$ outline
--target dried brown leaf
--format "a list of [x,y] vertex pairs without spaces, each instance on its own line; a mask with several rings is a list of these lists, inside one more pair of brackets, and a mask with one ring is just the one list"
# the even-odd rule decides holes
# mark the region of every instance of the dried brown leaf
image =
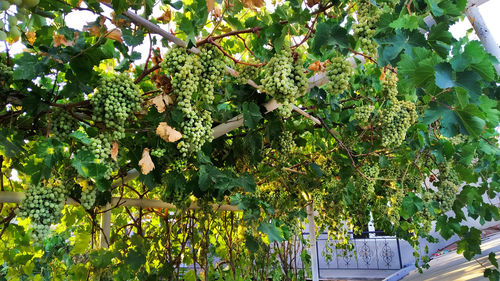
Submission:
[[122,34],[121,30],[117,29],[112,29],[106,36],[106,38],[114,40],[119,42],[123,42],[122,35]]
[[111,151],[110,152],[111,158],[115,161],[117,161],[117,157],[119,148],[119,145],[115,140],[112,145]]
[[169,23],[171,20],[171,11],[168,7],[161,16],[157,18],[157,20],[163,23]]
[[174,142],[182,138],[182,134],[171,127],[165,122],[160,122],[156,130],[156,134],[158,135],[164,140],[168,142]]
[[53,46],[55,47],[57,47],[61,45],[68,47],[66,46],[72,46],[76,43],[73,41],[68,41],[64,35],[60,34],[58,35],[54,34],[53,37]]
[[142,157],[138,164],[141,168],[141,170],[142,174],[146,175],[150,172],[155,168],[154,164],[149,153],[149,148],[144,148],[142,155]]
[[161,113],[165,111],[166,106],[173,104],[173,102],[172,98],[168,95],[160,94],[151,99],[148,103],[149,104],[154,104],[157,109],[159,113]]
[[209,13],[214,10],[215,6],[214,0],[206,0],[206,2],[208,10]]

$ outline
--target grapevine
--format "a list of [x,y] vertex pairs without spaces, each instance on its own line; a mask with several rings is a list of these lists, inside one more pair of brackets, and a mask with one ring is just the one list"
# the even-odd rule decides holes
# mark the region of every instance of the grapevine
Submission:
[[41,241],[46,237],[47,237],[50,231],[50,225],[58,223],[62,216],[62,208],[63,210],[66,194],[64,186],[54,183],[43,185],[34,185],[30,184],[25,194],[26,196],[20,204],[18,215],[22,218],[30,218],[33,230],[32,234],[32,238],[37,241]]
[[459,178],[451,165],[448,163],[440,166],[439,169],[440,173],[438,177],[439,181],[437,184],[437,191],[435,194],[435,200],[441,204],[441,209],[443,213],[451,210],[457,194],[460,182]]
[[335,57],[331,59],[331,63],[327,65],[326,69],[329,80],[325,87],[326,91],[330,93],[335,95],[340,94],[349,88],[349,81],[354,71],[352,64],[349,61],[345,60],[341,57]]
[[355,40],[360,43],[360,49],[367,55],[372,56],[376,56],[378,44],[374,42],[372,38],[374,37],[376,29],[376,25],[381,15],[381,11],[368,0],[357,0],[357,23],[353,27]]
[[367,195],[375,194],[375,188],[376,182],[377,184],[376,178],[378,178],[380,170],[378,164],[363,164],[359,169],[367,178],[368,179],[362,178],[364,177],[359,176],[359,181],[360,186],[364,191]]

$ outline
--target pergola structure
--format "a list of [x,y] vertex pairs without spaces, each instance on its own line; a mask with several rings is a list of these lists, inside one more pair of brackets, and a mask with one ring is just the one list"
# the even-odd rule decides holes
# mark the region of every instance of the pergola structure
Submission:
[[[111,202],[102,207],[101,222],[101,231],[99,247],[106,249],[109,247],[109,241],[111,230],[111,211],[114,206],[125,206],[143,208],[161,208],[176,209],[175,205],[154,199],[142,199],[132,198],[112,197]],[[490,0],[468,0],[465,12],[477,35],[486,50],[500,61],[500,47],[495,40],[489,31],[484,19],[480,13],[478,7]],[[122,14],[127,16],[131,21],[146,28],[150,32],[159,35],[178,46],[185,48],[188,44],[174,35],[134,13],[130,11],[126,11]],[[307,206],[308,228],[310,245],[312,268],[312,281],[319,281],[318,254],[315,245],[316,241],[314,215],[314,208],[312,203]],[[243,113],[213,128],[213,138],[218,138],[243,125]],[[19,204],[25,197],[24,192],[18,192],[0,191],[0,203],[15,203]],[[325,73],[317,74],[309,78],[307,91],[317,86],[321,86],[329,81]],[[130,181],[138,177],[141,173],[135,169],[131,169],[125,176],[112,183],[112,187],[117,187]],[[240,211],[237,206],[212,204],[213,210],[224,211],[231,211],[235,212]],[[296,106],[292,106],[292,109],[316,124],[321,125],[321,121],[305,112]],[[271,112],[281,106],[275,99],[272,99],[263,105],[267,111],[266,113]],[[357,60],[364,62],[364,56],[356,55],[350,58],[350,62],[354,65]],[[432,17],[428,16],[424,21],[429,26],[436,24]],[[226,66],[226,71],[233,76],[239,75],[234,69]],[[67,199],[66,204],[71,205],[79,205],[79,203],[72,199]],[[249,79],[248,84],[256,88],[260,87],[253,81]],[[331,128],[330,133],[335,139],[339,134]],[[199,209],[198,204],[194,203],[187,209]],[[194,47],[188,51],[198,54],[200,50]],[[500,75],[500,64],[494,64],[496,70]]]

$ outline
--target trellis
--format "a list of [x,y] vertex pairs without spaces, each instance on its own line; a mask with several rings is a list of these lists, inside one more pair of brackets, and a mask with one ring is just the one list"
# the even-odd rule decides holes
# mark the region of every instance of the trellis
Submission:
[[[153,199],[112,197],[110,202],[102,208],[101,221],[101,231],[99,247],[107,249],[109,246],[109,241],[111,230],[111,211],[114,206],[124,206],[144,208],[161,208],[174,209],[177,207],[173,204]],[[479,11],[478,7],[490,0],[468,0],[466,7],[465,12],[477,35],[486,50],[500,61],[500,47],[494,39],[491,33],[488,29],[482,16]],[[153,23],[130,11],[126,11],[122,14],[126,16],[134,23],[142,26],[152,33],[157,34],[163,37],[174,44],[184,48],[188,45],[182,40]],[[312,281],[319,281],[318,260],[318,254],[315,246],[316,240],[313,203],[307,206],[308,226],[312,266]],[[214,139],[222,136],[243,125],[243,113],[213,128],[213,135]],[[23,200],[25,196],[24,192],[20,192],[0,191],[0,203],[19,203]],[[118,187],[136,178],[141,174],[135,169],[131,169],[126,175],[112,183],[112,187]],[[328,82],[327,76],[323,73],[315,75],[308,79],[309,84],[307,90],[308,91],[316,86],[320,86]],[[292,106],[293,110],[318,125],[323,125],[322,121],[310,115],[296,106]],[[240,211],[237,206],[227,205],[212,204],[212,209],[220,211]],[[274,98],[263,105],[268,113],[276,109],[281,106]],[[355,55],[349,58],[352,65],[356,64],[356,59],[364,62],[364,57],[360,55]],[[429,26],[436,24],[431,15],[423,20]],[[227,66],[226,70],[231,76],[236,76],[239,74],[233,69]],[[66,202],[67,205],[78,205],[80,204],[69,197]],[[334,129],[329,129],[330,134],[337,139],[338,134]],[[248,84],[256,88],[260,87],[253,81],[249,79]],[[201,51],[193,46],[189,51],[197,54]],[[187,209],[199,209],[198,204],[194,203]],[[500,64],[493,65],[500,75]]]

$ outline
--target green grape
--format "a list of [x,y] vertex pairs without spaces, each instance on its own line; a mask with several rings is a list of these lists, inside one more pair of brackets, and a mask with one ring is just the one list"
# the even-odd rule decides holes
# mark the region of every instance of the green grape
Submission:
[[31,234],[34,241],[41,241],[50,234],[50,225],[58,223],[62,216],[62,210],[64,206],[66,195],[66,189],[61,185],[55,184],[39,185],[29,185],[24,198],[20,205],[18,212],[19,217],[24,218],[30,218],[33,231]]
[[225,69],[225,62],[223,53],[219,49],[213,45],[209,45],[207,44],[201,49],[201,53],[199,55],[201,64],[203,68],[201,73],[200,86],[201,96],[202,100],[209,104],[213,103],[214,97],[214,89],[216,84],[224,77]]
[[247,84],[249,79],[250,80],[255,80],[258,76],[259,72],[259,68],[243,64],[237,64],[236,66],[236,70],[238,73],[238,77],[236,77],[236,80],[238,84]]
[[97,190],[98,189],[94,186],[90,185],[85,188],[82,188],[80,203],[83,208],[87,210],[91,209],[94,205],[96,200]]
[[163,157],[166,151],[166,149],[164,148],[155,148],[157,149],[152,149],[150,153],[151,156],[159,158]]
[[329,81],[325,86],[325,90],[330,93],[335,95],[340,94],[347,90],[349,87],[349,81],[354,71],[352,64],[349,61],[345,60],[341,57],[335,57],[331,59],[330,65],[329,63],[326,68]]
[[293,133],[289,131],[284,131],[278,140],[278,157],[281,161],[286,163],[291,157],[293,152],[297,149],[296,144],[293,139]]
[[264,89],[279,102],[283,104],[283,109],[279,110],[286,115],[284,116],[289,116],[291,112],[291,108],[290,106],[294,104],[297,98],[304,94],[308,85],[308,81],[306,76],[306,72],[303,66],[303,61],[300,59],[294,59],[291,53],[288,49],[285,49],[275,55],[264,68],[264,77],[262,80],[262,84]]
[[[207,46],[202,52],[201,58],[194,55],[187,55],[183,49],[175,48],[170,49],[165,56],[164,69],[171,74],[171,81],[174,94],[177,95],[177,106],[183,113],[185,118],[181,123],[181,132],[183,136],[182,140],[178,143],[178,148],[183,158],[198,152],[206,141],[212,141],[212,118],[210,112],[202,108],[196,108],[197,102],[194,97],[200,98],[201,102],[210,103],[213,101],[213,92],[214,86],[223,76],[222,65],[223,67],[221,53]],[[215,62],[208,62],[211,58]],[[204,89],[199,89],[202,84]],[[199,90],[201,90],[201,95],[199,94]]]
[[366,179],[364,178],[360,175],[358,175],[358,183],[361,185],[358,187],[362,188],[363,192],[367,194],[370,198],[370,196],[375,194],[375,186],[377,182],[376,179],[379,175],[380,169],[378,165],[379,164],[364,164],[358,169],[368,178]]
[[382,111],[381,116],[381,124],[382,146],[386,147],[393,146],[399,146],[404,140],[406,136],[406,133],[409,127],[416,122],[417,116],[415,104],[409,101],[396,101],[390,104],[388,108]]
[[55,138],[62,140],[68,139],[70,134],[74,131],[78,130],[79,126],[78,121],[73,118],[70,113],[65,110],[60,108],[55,107],[51,109],[50,120],[50,132],[53,133]]
[[377,7],[371,4],[371,0],[357,0],[357,23],[353,25],[354,36],[355,40],[359,42],[360,48],[366,55],[375,57],[377,53],[377,49],[378,45],[373,40],[376,30],[376,25],[382,13],[382,11]]
[[103,132],[98,135],[94,137],[90,138],[91,141],[88,147],[90,148],[91,152],[95,155],[99,162],[99,163],[103,164],[108,168],[104,175],[105,178],[108,179],[111,177],[111,173],[115,170],[119,168],[119,164],[111,159],[111,151],[113,140],[117,136],[112,133],[107,132]]
[[188,55],[185,48],[175,46],[171,48],[170,48],[165,55],[163,60],[160,65],[164,70],[172,76],[179,72],[185,63],[188,56]]
[[461,182],[453,168],[450,163],[446,163],[439,167],[439,174],[438,178],[439,180],[436,184],[438,188],[435,196],[436,201],[440,203],[442,212],[446,212],[452,209],[453,204],[456,198],[457,193]]
[[385,78],[382,82],[382,94],[383,98],[392,102],[393,103],[397,102],[397,98],[398,92],[397,87],[398,79],[397,74],[393,73],[390,71],[386,71]]
[[375,109],[375,106],[371,105],[365,105],[357,107],[354,110],[354,119],[358,120],[361,123],[368,123],[369,120],[372,113]]

